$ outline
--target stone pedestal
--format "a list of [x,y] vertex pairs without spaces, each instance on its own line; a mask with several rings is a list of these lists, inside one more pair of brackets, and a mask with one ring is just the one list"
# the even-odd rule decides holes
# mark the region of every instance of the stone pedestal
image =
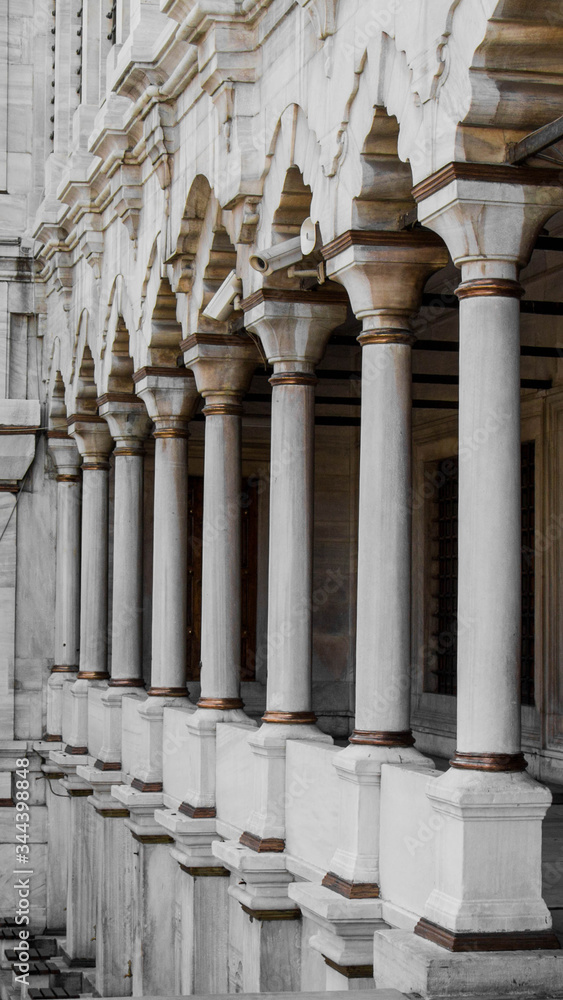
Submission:
[[111,793],[111,788],[121,780],[121,773],[103,774],[97,767],[79,766],[76,773],[92,786],[93,793],[87,801],[93,811],[89,818],[95,832],[99,855],[99,863],[97,867],[96,902],[95,980],[98,993],[102,996],[130,996],[132,991],[133,932],[133,840],[123,821],[129,816],[129,811],[118,803]]
[[156,810],[155,821],[174,838],[174,846],[171,850],[171,856],[177,863],[181,872],[176,879],[176,905],[179,918],[179,945],[176,956],[176,991],[182,995],[228,993],[229,887],[229,870],[220,864],[212,853],[211,844],[217,838],[214,819],[191,819],[172,810]]
[[[98,853],[99,847],[88,801],[92,793],[92,786],[63,763],[67,775],[60,781],[69,798],[68,851],[68,878],[66,912],[66,938],[63,955],[71,965],[86,967],[95,965],[96,944],[98,864],[101,860]],[[53,754],[54,759],[58,756],[68,756]]]
[[177,865],[170,855],[170,847],[175,842],[154,819],[155,809],[162,807],[162,795],[158,793],[140,792],[127,785],[117,785],[112,787],[112,797],[128,809],[130,816],[124,821],[133,841],[133,877],[132,924],[133,930],[132,995],[174,995],[176,991],[175,953],[180,946],[178,913],[174,903],[178,873]]
[[271,852],[257,853],[234,841],[218,842],[213,843],[213,854],[234,876],[233,884],[229,888],[230,906],[229,957],[229,992],[296,992],[300,990],[301,914],[296,904],[288,895],[288,886],[293,877],[287,870],[284,855]]
[[62,785],[60,779],[64,777],[64,772],[55,763],[47,762],[42,767],[46,782],[47,827],[48,831],[47,842],[46,888],[47,930],[60,932],[63,937],[66,930],[67,908],[68,873],[70,811],[70,799],[67,791]]
[[[325,966],[326,989],[335,990],[373,989],[373,939],[375,930],[388,927],[381,915],[382,906],[380,900],[368,899],[343,899],[329,889],[317,884],[303,883],[291,883],[288,888],[288,895],[300,906],[303,916],[314,930],[303,943],[303,947],[321,955]],[[304,952],[301,966],[306,967],[308,956]],[[307,984],[302,981],[302,989]],[[323,988],[320,982],[317,988]]]

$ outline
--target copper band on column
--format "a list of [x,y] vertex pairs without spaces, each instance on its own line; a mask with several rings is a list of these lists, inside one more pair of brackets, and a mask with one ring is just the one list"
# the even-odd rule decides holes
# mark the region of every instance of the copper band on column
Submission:
[[314,724],[318,721],[314,713],[309,711],[293,712],[287,712],[271,710],[267,710],[262,717],[262,721],[268,723],[297,724]]
[[80,477],[78,474],[74,475],[68,474],[58,474],[56,477],[56,482],[67,483],[80,483]]
[[205,709],[226,710],[243,709],[243,701],[239,698],[200,698],[197,703],[197,707]]
[[525,770],[528,764],[522,752],[511,754],[492,753],[482,754],[461,752],[456,750],[454,757],[449,762],[453,768],[495,772],[520,772]]
[[145,454],[143,449],[124,448],[116,448],[113,453],[115,457],[128,457],[132,456],[137,457],[141,457]]
[[51,669],[51,673],[73,673],[79,671],[79,665],[54,665]]
[[471,297],[486,296],[496,296],[511,297],[520,299],[523,294],[524,290],[521,284],[517,281],[512,279],[490,278],[477,278],[461,283],[455,291],[455,294],[460,300]]
[[62,734],[44,734],[41,741],[48,742],[62,742]]
[[316,386],[318,380],[315,375],[310,373],[296,372],[281,372],[271,376],[269,382],[272,386],[285,385],[299,385]]
[[77,679],[98,680],[106,680],[110,677],[109,673],[105,672],[87,671],[81,671],[79,670],[77,674]]
[[108,683],[108,686],[115,687],[145,687],[143,678],[127,678],[123,679],[115,678],[111,678]]
[[416,339],[415,335],[407,331],[400,331],[389,329],[387,330],[367,330],[359,335],[356,339],[363,346],[369,344],[402,344],[408,346],[412,346]]
[[205,405],[202,411],[205,416],[216,415],[226,415],[241,416],[243,413],[243,408],[241,404],[223,403],[215,403],[211,404]]
[[167,697],[187,697],[188,693],[186,687],[150,687],[147,692],[148,696]]
[[155,438],[189,438],[189,431],[185,429],[168,428],[170,429],[166,429],[154,430],[152,436]]
[[107,471],[110,467],[109,462],[86,462],[88,463],[83,463],[82,468],[83,471]]
[[349,743],[391,747],[409,747],[414,745],[415,741],[411,731],[368,731],[354,730],[352,734],[349,738]]
[[19,493],[19,486],[16,484],[0,484],[0,492],[5,492],[15,494]]

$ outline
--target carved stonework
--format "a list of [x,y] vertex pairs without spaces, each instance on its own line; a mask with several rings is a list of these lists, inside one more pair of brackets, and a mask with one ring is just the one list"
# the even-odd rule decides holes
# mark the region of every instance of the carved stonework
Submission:
[[323,40],[330,36],[334,35],[336,31],[336,13],[338,0],[298,0],[300,6],[306,10],[311,20],[316,33],[319,39]]
[[449,61],[448,44],[452,29],[453,16],[461,0],[409,0],[403,7],[403,13],[397,24],[396,39],[398,46],[404,50],[411,73],[411,90],[421,105],[435,98],[448,75]]

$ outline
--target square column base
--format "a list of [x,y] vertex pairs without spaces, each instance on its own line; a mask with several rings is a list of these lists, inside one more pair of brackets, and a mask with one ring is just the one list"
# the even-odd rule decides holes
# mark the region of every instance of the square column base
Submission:
[[108,687],[101,697],[102,721],[102,745],[97,757],[96,766],[101,770],[118,770],[117,765],[122,763],[122,697],[134,698],[143,702],[146,698],[146,692],[141,688]]
[[174,839],[155,821],[155,810],[162,808],[162,793],[139,792],[129,785],[114,785],[111,796],[129,810],[130,816],[123,822],[132,835],[133,868],[131,924],[133,931],[132,966],[132,991],[134,996],[172,996],[177,994],[175,961],[180,939],[178,909],[173,903],[178,877],[176,864],[169,854]]
[[162,791],[163,786],[164,736],[164,708],[170,706],[179,707],[186,710],[186,714],[192,714],[195,708],[186,698],[176,698],[149,696],[138,706],[138,714],[140,723],[139,744],[142,756],[134,770],[132,785],[136,790],[149,793]]
[[527,997],[550,995],[560,990],[563,979],[563,951],[460,952],[452,953],[407,931],[397,930],[381,930],[375,932],[373,957],[374,975],[378,988],[394,988],[406,993],[417,993],[426,998],[496,995],[503,997],[511,995],[523,994]]
[[339,989],[373,989],[373,939],[375,930],[389,927],[382,918],[382,902],[377,899],[345,899],[321,885],[309,883],[293,883],[288,886],[288,894],[299,906],[314,933],[303,937],[302,974],[302,987],[305,988],[306,964],[318,966],[307,952],[313,951],[321,955],[324,962],[323,979],[315,982],[316,988]]
[[214,819],[192,819],[169,808],[155,811],[155,821],[174,837],[175,843],[169,853],[179,866],[176,882],[176,906],[179,919],[179,937],[182,947],[176,949],[176,992],[183,995],[202,995],[228,993],[229,888],[230,872],[212,855],[211,844],[217,837]]

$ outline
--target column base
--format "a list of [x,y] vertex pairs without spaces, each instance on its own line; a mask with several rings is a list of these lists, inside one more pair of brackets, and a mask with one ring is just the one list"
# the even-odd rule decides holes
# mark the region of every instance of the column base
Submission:
[[373,959],[375,980],[379,989],[393,988],[407,994],[414,993],[426,998],[501,996],[524,995],[528,997],[541,997],[555,994],[560,990],[563,979],[563,951],[531,950],[511,951],[509,958],[505,951],[451,952],[436,944],[408,931],[392,929],[375,931]]
[[[379,894],[379,845],[377,833],[380,827],[381,777],[383,765],[393,765],[430,771],[433,763],[411,745],[409,733],[382,734],[372,733],[373,740],[363,739],[361,743],[352,743],[341,752],[335,755],[333,763],[340,780],[340,802],[338,846],[331,860],[330,869],[323,879],[322,885],[349,899],[377,898]],[[377,741],[380,735],[397,737],[397,744],[382,744]]]
[[214,818],[216,814],[216,733],[218,724],[229,723],[255,730],[257,724],[244,713],[240,699],[215,699],[208,698],[199,700],[197,709],[186,720],[187,737],[186,758],[189,762],[188,788],[184,787],[182,803],[178,810],[191,818]]
[[559,940],[552,930],[511,932],[473,933],[453,932],[422,917],[414,929],[415,934],[424,939],[430,941],[451,952],[525,951],[536,950],[560,950]]
[[[333,739],[313,725],[297,723],[278,723],[270,721],[262,724],[260,728],[249,736],[248,744],[254,756],[255,790],[254,808],[248,820],[247,829],[242,835],[241,843],[260,854],[267,851],[283,852],[285,844],[286,747],[289,740],[311,740],[332,744]],[[303,713],[290,713],[295,715]]]
[[315,952],[321,955],[327,968],[325,985],[326,990],[347,989],[346,980],[363,980],[355,988],[367,989],[373,987],[373,939],[375,930],[388,927],[382,917],[382,903],[378,900],[344,900],[319,884],[303,883],[292,883],[288,888],[289,897],[296,901],[314,933],[304,935],[303,944],[302,967],[311,966]]
[[551,917],[541,892],[542,823],[552,798],[548,789],[536,782],[523,772],[492,772],[453,768],[427,783],[427,794],[436,815],[436,879],[422,913],[424,936],[430,936],[430,928],[437,928],[430,939],[435,941],[439,933],[442,947],[450,947],[446,942],[478,940],[484,942],[479,947],[484,950],[486,941],[501,943],[512,935],[523,941],[531,934],[545,941],[545,934],[551,931]]
[[324,877],[322,881],[322,885],[331,890],[348,899],[368,899],[379,898],[379,886],[375,883],[365,883],[353,882],[343,878],[332,872],[328,872]]

